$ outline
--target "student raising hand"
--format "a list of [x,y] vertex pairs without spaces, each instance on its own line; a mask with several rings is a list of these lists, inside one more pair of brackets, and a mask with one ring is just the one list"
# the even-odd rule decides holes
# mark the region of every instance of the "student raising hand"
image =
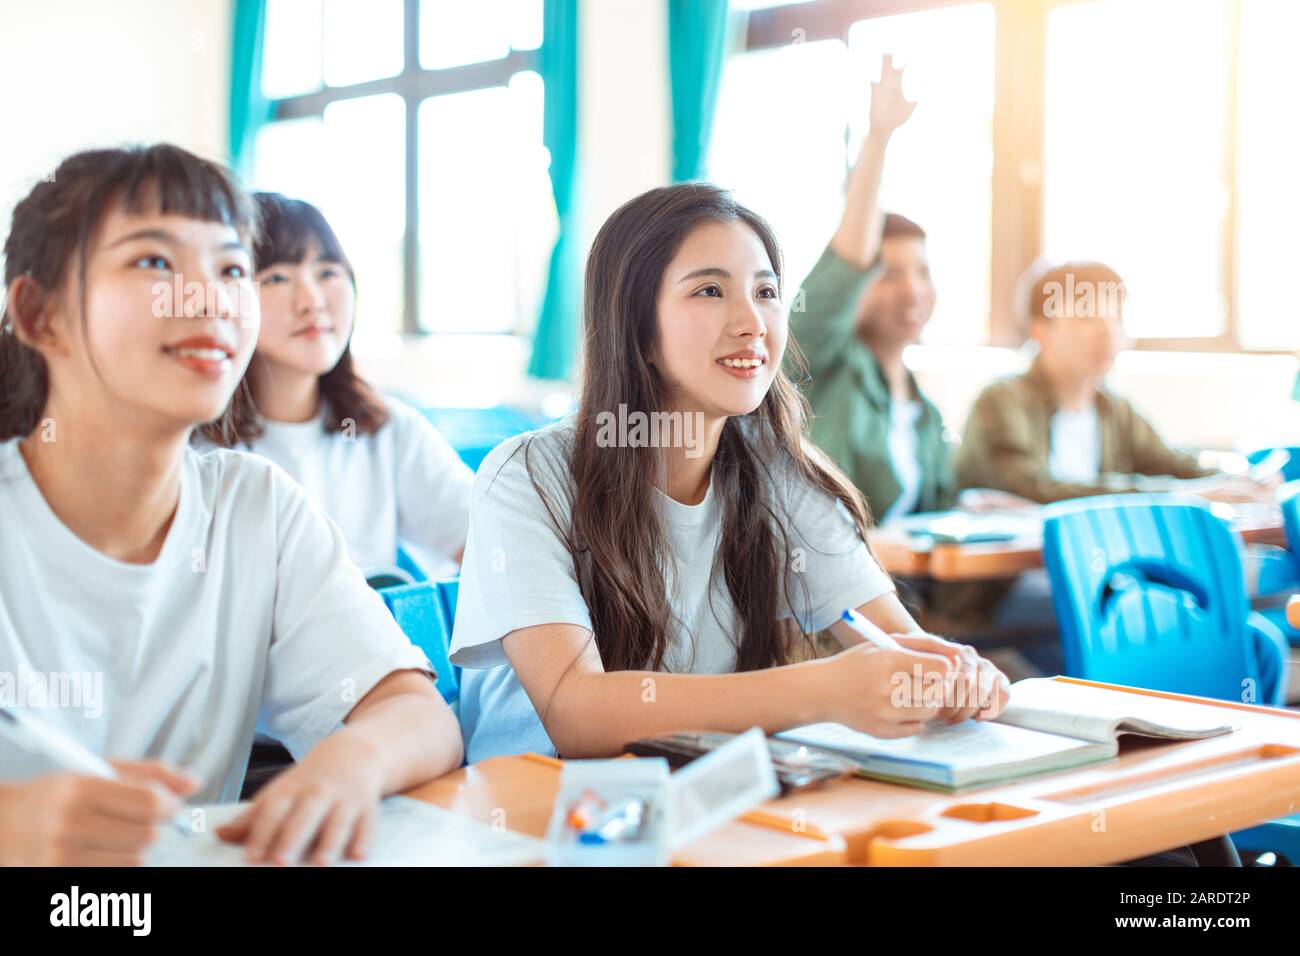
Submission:
[[916,103],[905,99],[902,88],[903,69],[894,67],[892,54],[884,54],[882,61],[880,81],[871,83],[871,98],[869,114],[870,132],[888,135],[908,120],[914,111]]

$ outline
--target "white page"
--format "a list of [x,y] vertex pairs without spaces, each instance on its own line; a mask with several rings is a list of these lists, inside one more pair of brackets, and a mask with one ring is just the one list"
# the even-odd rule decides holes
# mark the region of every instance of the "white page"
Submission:
[[[492,866],[525,865],[542,861],[544,844],[533,837],[493,828],[447,810],[410,798],[395,796],[382,801],[380,821],[369,856],[363,861],[340,861],[337,865],[382,866]],[[217,827],[241,813],[248,804],[227,804],[188,809],[183,815],[187,820],[196,808],[204,811],[205,832],[184,835],[165,829],[146,862],[153,866],[248,866],[243,846],[221,842],[214,833]]]
[[835,723],[813,724],[778,734],[778,737],[847,754],[855,759],[880,758],[952,768],[957,771],[973,768],[1019,763],[1077,749],[1085,743],[1081,740],[990,722],[968,720],[956,725],[941,724],[910,737],[887,739],[876,738]]
[[1033,678],[1016,682],[1011,689],[1008,706],[997,719],[1001,723],[1100,742],[1114,739],[1118,730],[1172,738],[1197,738],[1216,735],[1236,729],[1236,725],[1224,720],[1224,715],[1201,705],[1043,678]]

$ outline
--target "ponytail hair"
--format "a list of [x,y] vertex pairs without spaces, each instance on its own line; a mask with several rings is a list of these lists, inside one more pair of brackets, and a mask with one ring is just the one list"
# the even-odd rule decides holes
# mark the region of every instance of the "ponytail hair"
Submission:
[[[257,215],[252,201],[226,169],[172,144],[83,151],[66,159],[15,206],[4,248],[4,286],[11,294],[17,280],[26,276],[48,295],[64,290],[72,278],[78,313],[83,323],[87,256],[104,217],[113,207],[134,213],[176,214],[232,226],[251,247],[257,235]],[[0,441],[27,436],[36,428],[49,397],[49,371],[43,355],[21,340],[6,297],[0,305]]]

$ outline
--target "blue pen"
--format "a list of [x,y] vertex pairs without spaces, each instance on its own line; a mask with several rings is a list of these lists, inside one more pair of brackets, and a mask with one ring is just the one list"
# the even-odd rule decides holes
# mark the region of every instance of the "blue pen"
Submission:
[[611,842],[638,839],[644,815],[644,801],[638,798],[630,798],[613,806],[597,821],[588,829],[578,835],[579,843],[597,845]]
[[851,608],[845,610],[842,615],[841,620],[851,628],[866,641],[886,650],[904,650],[896,641],[866,617],[855,610]]

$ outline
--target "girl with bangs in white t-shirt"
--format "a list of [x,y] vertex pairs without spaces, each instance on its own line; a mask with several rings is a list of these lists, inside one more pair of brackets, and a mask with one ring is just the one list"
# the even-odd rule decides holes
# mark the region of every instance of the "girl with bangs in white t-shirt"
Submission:
[[248,450],[273,460],[305,487],[314,502],[338,525],[356,562],[367,572],[393,567],[400,546],[430,578],[456,573],[465,541],[473,474],[442,435],[419,412],[392,398],[382,398],[356,373],[350,346],[357,304],[356,276],[338,238],[320,211],[310,203],[272,193],[257,193],[260,231],[253,254],[262,318],[256,350],[226,419],[201,430],[204,445]]
[[0,864],[137,864],[186,797],[195,803],[237,800],[256,727],[285,742],[299,762],[262,788],[246,811],[216,832],[224,840],[244,843],[253,861],[287,862],[363,856],[373,841],[380,799],[456,768],[463,752],[457,721],[434,687],[428,662],[407,640],[349,557],[341,534],[277,466],[253,456],[224,451],[201,455],[189,447],[191,430],[223,413],[254,349],[259,311],[250,281],[254,207],[223,169],[171,145],[74,154],[17,205],[4,249],[6,296],[0,342],[0,666],[11,693],[2,701],[116,763],[116,779],[76,774],[0,737]]
[[[627,741],[681,729],[743,730],[757,724],[769,733],[816,721],[837,721],[885,738],[915,734],[932,717],[953,721],[997,715],[1006,700],[1007,679],[972,650],[920,632],[865,544],[867,508],[848,480],[807,441],[802,400],[780,366],[788,344],[777,242],[766,223],[715,186],[688,184],[653,190],[623,205],[601,228],[587,262],[582,393],[574,419],[508,441],[488,455],[476,478],[451,657],[464,668],[459,712],[470,760],[528,751],[583,757],[616,755]],[[909,700],[893,696],[898,678],[919,675],[985,689],[983,700],[935,700],[919,692]],[[839,618],[851,607],[897,638],[900,651],[863,644]],[[829,627],[847,649],[816,659],[811,635]]]

